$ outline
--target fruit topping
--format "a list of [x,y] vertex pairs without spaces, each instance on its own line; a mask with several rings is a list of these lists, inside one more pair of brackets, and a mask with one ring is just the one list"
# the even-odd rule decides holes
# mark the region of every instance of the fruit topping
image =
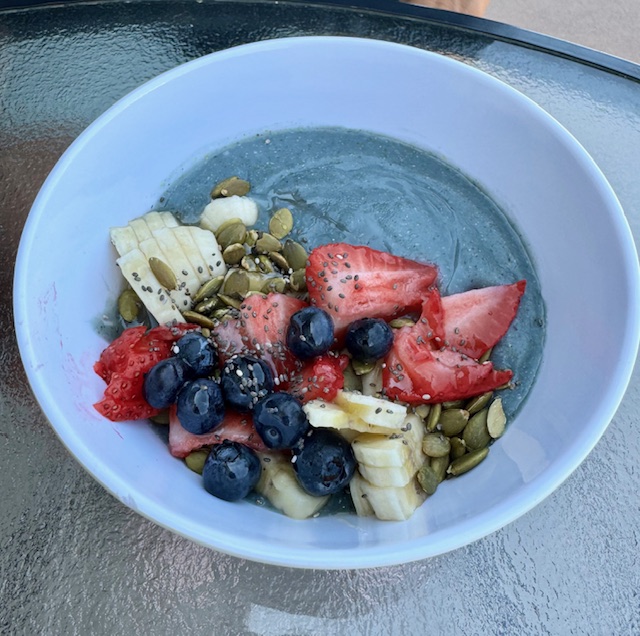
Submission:
[[295,356],[301,359],[310,359],[327,352],[334,343],[334,326],[331,316],[325,311],[316,307],[307,307],[295,313],[290,319],[286,342],[289,349]]
[[218,357],[216,349],[210,340],[204,337],[201,333],[192,332],[185,335],[173,345],[172,351],[177,358],[181,359],[191,367],[195,376],[200,377],[208,376],[212,375],[218,365]]
[[164,409],[175,403],[178,393],[187,379],[193,376],[193,371],[181,358],[171,357],[159,362],[145,375],[143,389],[145,400],[153,407],[159,409]]
[[201,378],[184,384],[177,397],[177,416],[182,426],[188,431],[196,435],[201,435],[209,432],[221,424],[224,418],[225,408],[221,389],[215,381],[205,378]]
[[393,344],[393,332],[391,328],[384,320],[373,318],[364,318],[351,323],[347,331],[345,343],[348,350],[356,360],[363,362],[373,362],[385,356],[389,351]]
[[287,393],[275,393],[259,400],[254,409],[254,423],[256,430],[267,447],[271,449],[288,449],[294,446],[303,436],[309,428],[309,422],[300,402],[294,397]]
[[231,441],[225,441],[213,447],[204,465],[202,476],[205,490],[216,497],[229,501],[237,501],[247,496],[256,485],[261,475],[261,463],[255,452],[240,443]]
[[270,369],[266,363],[252,356],[244,356],[234,355],[226,361],[222,370],[220,383],[225,400],[231,406],[240,411],[248,411],[253,409],[258,400],[272,392],[274,387],[273,377]]

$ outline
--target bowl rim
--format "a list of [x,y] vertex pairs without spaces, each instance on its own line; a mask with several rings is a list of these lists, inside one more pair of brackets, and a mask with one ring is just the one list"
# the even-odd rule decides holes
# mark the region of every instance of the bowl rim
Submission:
[[[19,350],[31,388],[43,412],[61,441],[86,470],[109,492],[128,506],[155,523],[201,544],[234,556],[279,566],[326,569],[356,569],[400,564],[442,554],[466,545],[500,529],[528,512],[560,486],[588,455],[603,434],[619,406],[631,378],[640,342],[640,272],[637,253],[630,227],[615,193],[596,163],[573,135],[535,102],[504,82],[476,68],[442,55],[407,45],[373,39],[336,36],[296,36],[243,44],[197,58],[169,70],[146,82],[120,99],[93,122],[74,140],[53,168],[37,195],[23,229],[15,265],[13,295],[14,323]],[[565,461],[547,468],[513,495],[481,514],[460,523],[454,539],[441,538],[437,541],[425,541],[425,535],[394,546],[357,548],[349,551],[319,548],[312,551],[294,550],[270,546],[267,554],[259,541],[234,537],[211,527],[206,533],[138,493],[129,495],[130,487],[110,466],[96,463],[93,453],[77,439],[42,377],[36,373],[37,358],[29,339],[30,318],[26,304],[26,295],[19,293],[28,285],[30,248],[50,195],[80,149],[90,143],[95,133],[133,104],[161,86],[182,75],[238,55],[255,54],[283,47],[303,47],[308,44],[326,46],[334,45],[377,47],[393,52],[402,49],[475,76],[517,101],[528,114],[544,121],[568,148],[609,203],[618,238],[624,246],[622,255],[630,280],[629,317],[624,349],[627,354],[619,358],[611,387],[601,401],[598,415],[599,427],[575,445]]]

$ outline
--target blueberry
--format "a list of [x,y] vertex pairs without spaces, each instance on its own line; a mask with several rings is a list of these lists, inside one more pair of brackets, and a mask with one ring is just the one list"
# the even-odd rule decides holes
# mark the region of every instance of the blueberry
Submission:
[[321,355],[330,349],[334,340],[334,324],[329,314],[323,310],[315,307],[307,307],[292,315],[287,332],[287,346],[294,355],[301,359],[309,359]]
[[196,377],[202,377],[212,375],[218,365],[216,346],[201,334],[196,332],[190,332],[181,337],[173,346],[172,350],[177,357],[185,361],[193,370]]
[[300,447],[294,450],[293,466],[300,484],[307,493],[313,496],[322,496],[337,493],[346,486],[353,476],[356,468],[356,460],[350,445],[341,435],[328,429],[312,429],[308,435],[304,437]]
[[177,416],[183,428],[192,433],[198,435],[204,434],[212,430],[222,423],[225,413],[224,400],[219,386],[215,381],[201,377],[185,384],[178,394],[177,401]]
[[229,501],[236,501],[246,497],[256,485],[261,475],[261,465],[258,456],[249,448],[237,442],[225,441],[213,447],[205,462],[202,475],[205,490],[216,497]]
[[346,336],[346,347],[355,359],[362,362],[373,362],[385,356],[390,350],[393,344],[393,334],[392,330],[384,320],[372,318],[365,318],[352,322],[349,326]]
[[242,356],[234,355],[226,362],[222,370],[221,379],[221,385],[224,396],[228,404],[241,411],[253,410],[254,406],[258,400],[273,391],[274,385],[272,373],[267,364],[261,360],[250,356]]
[[256,430],[266,446],[272,449],[285,449],[290,448],[300,440],[309,428],[309,422],[300,402],[291,395],[283,392],[272,394],[258,401],[254,410],[253,420]]
[[182,360],[175,358],[169,358],[159,362],[151,368],[149,372],[145,374],[143,389],[145,399],[153,408],[162,409],[167,408],[175,402],[179,391],[187,379],[191,377],[191,370]]

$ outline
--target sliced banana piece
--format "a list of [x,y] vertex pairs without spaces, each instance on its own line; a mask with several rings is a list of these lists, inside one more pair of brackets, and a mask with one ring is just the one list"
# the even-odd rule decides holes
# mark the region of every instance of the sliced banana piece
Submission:
[[110,228],[110,237],[111,241],[119,255],[122,256],[135,249],[138,249],[139,241],[133,228],[129,226],[122,227],[114,227]]
[[198,278],[200,285],[204,284],[212,278],[206,262],[202,256],[188,226],[180,226],[169,229],[176,238],[182,249],[189,259],[195,274]]
[[353,498],[353,485],[355,481],[355,491],[364,495],[377,518],[383,520],[402,521],[408,519],[424,501],[426,496],[415,479],[411,479],[407,484],[401,487],[382,487],[373,485],[357,473],[352,479],[350,486]]
[[[185,321],[166,290],[158,295],[157,290],[161,290],[160,284],[155,277],[149,266],[147,257],[140,249],[135,248],[120,257],[116,262],[125,278],[140,298],[147,309],[161,325],[166,325]],[[151,285],[151,291],[148,290]]]
[[315,497],[305,492],[300,485],[297,479],[289,457],[276,453],[258,453],[261,461],[262,473],[256,488],[257,492],[267,498],[272,505],[289,517],[296,519],[305,519],[314,515],[328,502],[329,496]]
[[200,279],[197,274],[196,269],[192,264],[188,256],[183,249],[172,228],[164,227],[158,230],[154,230],[153,235],[166,257],[168,263],[172,268],[177,277],[180,274],[186,283],[185,292],[190,295],[195,293],[198,289],[200,285]]
[[211,201],[204,209],[200,219],[199,224],[202,228],[215,232],[222,224],[231,219],[237,218],[241,220],[245,226],[252,226],[256,223],[258,216],[258,207],[256,202],[248,196],[235,196],[217,198]]
[[144,220],[152,234],[157,230],[167,227],[164,218],[160,212],[153,211],[145,214],[141,218]]
[[309,402],[302,406],[312,427],[320,428],[330,428],[338,431],[347,438],[353,435],[353,432],[366,433],[376,433],[383,435],[390,433],[388,429],[372,425],[357,417],[355,417],[334,403],[328,403],[320,399],[309,401]]
[[144,219],[141,216],[140,218],[134,219],[129,222],[129,226],[133,229],[139,242],[150,239],[152,237],[152,233],[148,225]]
[[357,516],[374,516],[374,511],[368,499],[367,495],[362,488],[362,484],[364,480],[357,472],[350,481],[349,486],[350,493],[356,512]]
[[209,272],[210,277],[224,276],[227,272],[227,268],[224,261],[215,236],[211,231],[193,226],[188,226],[193,239],[199,250]]
[[163,211],[159,213],[163,220],[166,227],[179,227],[181,224],[177,219],[174,214],[168,211]]
[[415,473],[417,469],[414,465],[414,451],[403,434],[381,435],[364,433],[353,439],[352,446],[358,464],[365,464],[370,467],[387,468],[399,468],[409,464]]
[[367,423],[372,425],[393,431],[400,430],[407,415],[407,409],[405,406],[380,398],[364,395],[354,392],[348,392],[341,389],[334,400],[335,404],[354,416],[361,419]]

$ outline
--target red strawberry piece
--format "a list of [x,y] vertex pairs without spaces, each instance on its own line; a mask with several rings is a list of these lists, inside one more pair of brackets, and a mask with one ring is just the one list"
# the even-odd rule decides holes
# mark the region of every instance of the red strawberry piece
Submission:
[[303,365],[286,347],[286,334],[291,316],[301,309],[307,306],[305,302],[289,296],[274,293],[267,296],[253,295],[246,299],[241,307],[239,317],[226,320],[211,333],[217,345],[222,363],[234,354],[255,356],[265,361],[270,366],[279,389],[286,389],[290,375],[299,371]]
[[386,395],[390,398],[397,399],[413,404],[442,402],[468,398],[496,388],[508,382],[512,377],[512,371],[496,371],[490,362],[482,364],[460,353],[445,347],[436,350],[432,350],[432,343],[423,339],[423,328],[418,325],[398,330],[395,335],[393,348],[386,358],[383,373],[383,384]]
[[343,372],[349,362],[349,358],[345,355],[336,356],[328,355],[323,355],[306,363],[300,371],[291,380],[289,392],[305,403],[316,398],[321,398],[329,402],[334,400],[339,389],[344,387],[344,377]]
[[192,452],[203,447],[220,443],[225,440],[235,441],[245,445],[257,451],[264,452],[268,450],[255,430],[251,414],[242,414],[232,411],[227,411],[224,419],[220,426],[213,431],[203,435],[194,435],[182,427],[176,414],[176,408],[172,406],[170,410],[169,449],[171,454],[175,457],[184,458]]
[[94,366],[94,371],[108,383],[102,400],[93,405],[97,411],[112,421],[119,421],[143,419],[158,414],[158,410],[150,406],[143,397],[144,375],[158,362],[170,356],[172,344],[187,332],[199,328],[194,325],[184,323],[171,328],[159,327],[146,331],[146,327],[135,327],[126,330],[105,349]]
[[515,317],[527,282],[523,280],[510,285],[486,287],[441,298],[444,311],[445,344],[475,359],[479,358],[503,337]]
[[355,320],[368,317],[373,318],[391,319],[411,311],[420,311],[424,298],[436,280],[437,270],[433,265],[423,264],[364,246],[355,246],[347,244],[328,244],[315,249],[311,252],[306,270],[307,284],[311,304],[326,310],[334,320],[336,339],[341,340],[349,324]]

